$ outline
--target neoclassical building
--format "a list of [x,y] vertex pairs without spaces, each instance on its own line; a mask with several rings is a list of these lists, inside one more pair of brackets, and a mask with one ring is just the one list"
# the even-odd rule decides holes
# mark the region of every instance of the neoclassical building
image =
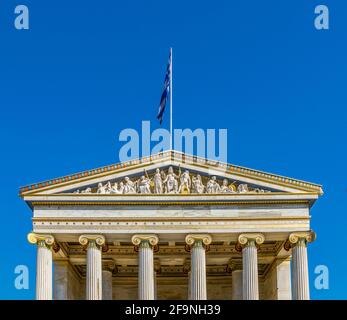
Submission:
[[29,242],[37,245],[36,299],[191,299],[195,300],[214,299],[309,299],[309,287],[307,245],[315,239],[315,234],[310,227],[310,209],[323,192],[320,185],[184,154],[174,151],[167,151],[152,156],[82,172],[51,180],[22,187],[19,193],[32,211],[32,231],[28,235]]

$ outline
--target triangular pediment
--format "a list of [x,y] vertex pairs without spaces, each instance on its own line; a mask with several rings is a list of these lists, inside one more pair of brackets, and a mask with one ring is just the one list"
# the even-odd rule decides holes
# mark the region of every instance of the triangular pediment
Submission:
[[35,184],[21,188],[20,192],[21,196],[32,195],[50,195],[59,194],[74,195],[78,194],[89,195],[112,195],[116,196],[127,194],[151,195],[166,194],[223,194],[228,195],[249,193],[253,194],[286,193],[312,193],[323,194],[320,186],[302,181],[219,162],[187,155],[174,151],[168,151],[156,155],[87,171]]

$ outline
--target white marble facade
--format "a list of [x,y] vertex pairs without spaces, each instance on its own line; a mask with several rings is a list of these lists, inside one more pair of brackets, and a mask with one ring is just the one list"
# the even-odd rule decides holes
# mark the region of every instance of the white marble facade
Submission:
[[315,240],[315,234],[310,228],[310,208],[322,193],[319,185],[189,156],[172,151],[123,164],[109,166],[21,188],[21,195],[33,212],[33,230],[28,236],[29,242],[37,245],[37,268],[36,299],[187,299],[198,300],[213,299],[248,300],[265,299],[309,299],[307,244]]

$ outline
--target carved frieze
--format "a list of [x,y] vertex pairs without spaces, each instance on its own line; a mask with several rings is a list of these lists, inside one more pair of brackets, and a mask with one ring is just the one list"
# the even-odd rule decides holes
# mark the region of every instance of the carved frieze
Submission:
[[87,187],[83,189],[78,189],[73,192],[77,194],[148,194],[222,194],[267,193],[271,191],[255,187],[252,187],[247,184],[234,181],[231,184],[228,179],[218,180],[216,176],[209,177],[198,174],[193,174],[186,170],[182,172],[180,166],[176,173],[171,165],[166,172],[157,168],[153,174],[149,175],[145,170],[143,175],[138,178],[132,178],[128,177],[115,181],[108,181],[105,183],[98,183],[97,187]]

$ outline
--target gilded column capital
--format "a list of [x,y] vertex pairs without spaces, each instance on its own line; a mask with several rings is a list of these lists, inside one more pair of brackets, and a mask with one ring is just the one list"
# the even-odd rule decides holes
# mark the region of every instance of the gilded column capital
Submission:
[[96,246],[99,248],[107,248],[105,237],[103,235],[89,234],[83,234],[85,235],[80,235],[79,239],[79,243],[84,247],[86,248],[89,246]]
[[260,245],[265,241],[265,237],[263,234],[259,233],[244,233],[246,234],[241,234],[238,236],[238,240],[235,249],[239,252],[241,252],[244,247],[248,246],[253,244],[258,247]]
[[54,236],[53,236],[49,234],[41,234],[32,232],[27,235],[28,242],[32,244],[37,244],[38,246],[42,246],[48,248],[48,249],[52,249],[55,251],[53,252],[58,252],[60,250],[60,246],[59,245],[55,240]]
[[207,250],[209,249],[209,245],[212,243],[212,239],[211,235],[207,234],[189,234],[185,236],[186,247],[186,251],[188,251],[189,252],[193,246],[203,246]]
[[132,242],[135,246],[139,246],[142,242],[147,242],[152,246],[154,246],[158,244],[159,240],[158,236],[153,234],[137,234],[132,236]]
[[315,241],[316,237],[316,233],[314,231],[310,230],[311,231],[297,232],[291,233],[286,241],[284,245],[285,250],[289,251],[291,248],[297,245],[299,245],[306,246],[308,242],[309,243]]
[[140,247],[144,247],[142,248],[148,247],[152,248],[154,252],[158,252],[159,250],[158,244],[159,240],[158,236],[154,234],[136,234],[134,235],[133,235],[131,240],[134,246],[134,249],[137,253],[139,248]]
[[189,246],[196,244],[194,243],[199,242],[201,241],[204,245],[208,245],[211,244],[212,240],[212,237],[208,234],[188,234],[185,238],[185,240],[186,244],[191,245]]

